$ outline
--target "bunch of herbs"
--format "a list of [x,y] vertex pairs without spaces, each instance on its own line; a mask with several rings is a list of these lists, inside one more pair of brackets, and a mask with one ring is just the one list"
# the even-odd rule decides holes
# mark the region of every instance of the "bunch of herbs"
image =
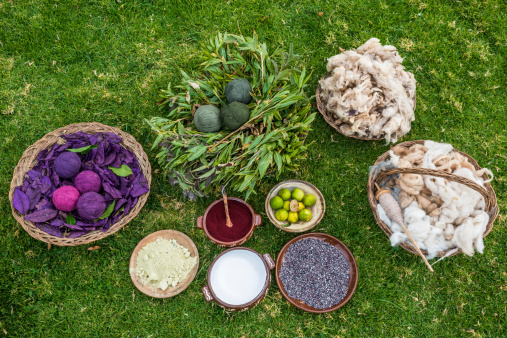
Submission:
[[[152,147],[162,147],[156,157],[171,183],[179,185],[185,197],[194,200],[222,184],[227,184],[234,190],[245,194],[245,198],[249,197],[257,183],[268,173],[275,173],[277,178],[284,170],[297,171],[299,162],[306,157],[305,138],[316,115],[310,111],[309,98],[305,92],[310,75],[298,62],[291,45],[287,53],[282,48],[269,53],[265,44],[259,42],[256,34],[250,37],[218,33],[203,49],[203,61],[193,77],[182,70],[181,82],[173,88],[170,82],[167,89],[163,91],[162,109],[167,116],[152,118],[148,123],[158,135]],[[221,130],[215,133],[201,133],[192,124],[194,111],[201,105],[214,105],[222,108],[225,104],[224,86],[234,78],[246,78],[252,86],[252,101],[249,105],[250,120],[236,131]]]

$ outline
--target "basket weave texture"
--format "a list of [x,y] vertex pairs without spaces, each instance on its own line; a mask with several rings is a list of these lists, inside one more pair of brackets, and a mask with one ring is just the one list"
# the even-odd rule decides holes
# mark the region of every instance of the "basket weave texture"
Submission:
[[[335,119],[332,114],[329,113],[326,108],[326,103],[321,100],[320,95],[321,90],[319,84],[316,91],[316,103],[317,109],[327,123],[332,127],[339,133],[347,137],[362,140],[367,140],[371,141],[382,140],[386,137],[376,138],[370,138],[353,135],[347,135],[343,134],[338,126],[334,122]],[[329,72],[322,78],[324,79],[330,76]],[[416,99],[414,96],[414,111],[416,104]]]
[[149,194],[148,192],[138,198],[136,205],[132,207],[128,214],[121,218],[106,231],[98,230],[91,231],[77,238],[61,238],[51,235],[36,227],[35,223],[25,220],[23,215],[17,212],[12,203],[14,194],[15,188],[23,184],[25,174],[33,167],[37,164],[37,155],[44,149],[48,149],[58,142],[65,141],[60,136],[65,134],[74,133],[80,131],[90,134],[98,133],[111,132],[123,137],[121,145],[128,150],[134,153],[139,163],[140,169],[147,181],[149,186],[151,186],[151,167],[148,158],[141,145],[137,142],[133,136],[116,128],[94,122],[90,123],[82,123],[72,124],[55,130],[47,134],[42,138],[26,149],[14,170],[13,176],[10,187],[9,198],[13,216],[32,237],[41,241],[51,244],[61,246],[75,246],[90,243],[104,238],[118,231],[138,214],[146,202]]
[[[381,171],[374,179],[370,173],[367,186],[368,200],[375,219],[377,223],[384,233],[390,238],[392,233],[389,227],[379,217],[377,209],[377,201],[375,195],[375,184],[380,182],[389,175],[398,174],[412,174],[429,175],[460,183],[480,193],[483,197],[486,205],[485,210],[489,217],[489,221],[482,238],[487,236],[492,229],[495,220],[499,212],[496,195],[490,183],[485,183],[483,187],[471,180],[463,177],[442,171],[432,169],[420,168],[397,168]],[[476,170],[482,169],[475,160],[469,155],[454,149],[453,150],[466,157]],[[420,255],[411,244],[401,243],[400,246],[404,249],[416,255]],[[397,145],[408,148],[415,144],[424,144],[423,139],[418,141],[404,142]],[[389,153],[387,152],[378,158],[374,165],[376,165],[389,158]],[[445,256],[450,250],[438,253],[439,258]],[[460,254],[462,250],[459,250],[449,256]],[[425,256],[429,253],[425,250],[421,250]],[[484,173],[483,177],[486,181],[489,178]]]

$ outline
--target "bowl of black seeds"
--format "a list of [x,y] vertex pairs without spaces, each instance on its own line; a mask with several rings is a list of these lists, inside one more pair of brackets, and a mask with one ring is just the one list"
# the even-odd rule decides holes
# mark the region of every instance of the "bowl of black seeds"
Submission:
[[357,264],[350,250],[340,241],[335,237],[322,233],[309,233],[294,238],[284,246],[277,257],[276,268],[276,280],[279,288],[284,297],[293,305],[303,310],[314,313],[324,313],[333,311],[345,305],[351,298],[356,288],[358,276]]

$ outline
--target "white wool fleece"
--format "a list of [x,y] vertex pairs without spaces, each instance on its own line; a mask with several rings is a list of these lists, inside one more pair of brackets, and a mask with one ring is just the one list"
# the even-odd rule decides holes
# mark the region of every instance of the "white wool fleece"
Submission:
[[327,69],[330,75],[319,82],[321,90],[320,97],[326,105],[326,109],[335,120],[335,123],[345,135],[353,135],[374,138],[385,137],[387,143],[396,142],[399,137],[409,132],[414,118],[416,82],[412,73],[406,72],[401,64],[403,60],[394,46],[382,46],[377,38],[372,38],[355,50],[350,50],[334,56],[328,60]]

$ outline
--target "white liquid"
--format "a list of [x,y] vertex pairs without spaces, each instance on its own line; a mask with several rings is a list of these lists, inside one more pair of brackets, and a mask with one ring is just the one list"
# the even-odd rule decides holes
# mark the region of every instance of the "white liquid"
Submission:
[[257,297],[262,291],[267,278],[266,268],[261,258],[256,254],[250,251],[241,249],[231,251],[223,255],[215,262],[210,275],[210,285],[217,298],[226,303],[233,305],[242,305],[251,301]]

